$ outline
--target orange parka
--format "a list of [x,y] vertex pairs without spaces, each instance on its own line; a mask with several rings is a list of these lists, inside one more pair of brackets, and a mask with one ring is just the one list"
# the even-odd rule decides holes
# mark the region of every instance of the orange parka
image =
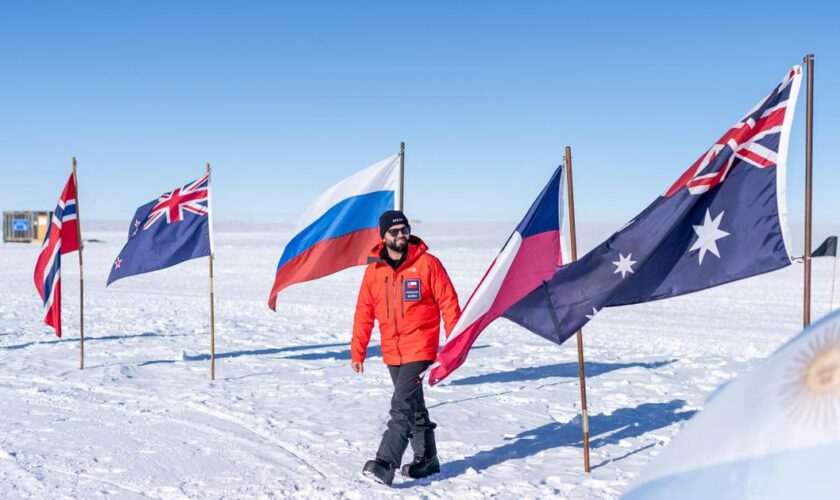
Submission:
[[352,360],[360,362],[365,360],[367,348],[375,320],[379,323],[383,360],[386,365],[399,365],[416,361],[431,361],[436,358],[439,342],[441,316],[443,319],[446,335],[452,331],[461,313],[456,292],[442,264],[438,259],[427,252],[428,248],[418,237],[410,236],[406,259],[396,270],[382,260],[381,255],[384,243],[374,247],[370,256],[373,261],[366,269],[357,300],[351,346]]

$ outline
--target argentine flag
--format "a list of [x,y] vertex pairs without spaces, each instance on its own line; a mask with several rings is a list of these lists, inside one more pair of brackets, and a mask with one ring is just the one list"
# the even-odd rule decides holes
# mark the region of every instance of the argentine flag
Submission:
[[637,478],[623,498],[628,500],[643,499],[840,499],[840,310],[807,328],[757,367],[724,387]]

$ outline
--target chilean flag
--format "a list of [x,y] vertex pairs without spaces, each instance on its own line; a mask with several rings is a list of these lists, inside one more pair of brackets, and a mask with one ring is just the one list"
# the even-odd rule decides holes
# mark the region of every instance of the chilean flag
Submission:
[[393,155],[361,171],[331,187],[309,205],[297,225],[295,234],[286,246],[278,264],[275,279],[268,302],[270,309],[275,310],[278,293],[290,285],[320,278],[353,266],[367,264],[368,251],[380,241],[378,218],[384,212],[399,206],[400,155]]
[[44,322],[54,328],[57,336],[61,338],[61,255],[80,250],[80,244],[76,197],[77,187],[75,174],[71,174],[61,194],[50,223],[41,251],[37,260],[34,275],[34,283],[44,305]]
[[567,236],[564,229],[562,200],[564,172],[563,167],[559,167],[508,240],[480,282],[467,303],[460,318],[431,368],[429,379],[431,385],[440,382],[464,362],[472,345],[483,330],[510,307],[553,276],[557,269],[569,260],[564,249]]

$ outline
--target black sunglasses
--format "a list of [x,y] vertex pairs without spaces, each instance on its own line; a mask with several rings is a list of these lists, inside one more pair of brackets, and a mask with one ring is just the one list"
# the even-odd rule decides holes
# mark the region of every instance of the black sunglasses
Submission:
[[409,225],[403,226],[405,227],[394,229],[389,229],[386,231],[392,238],[396,238],[399,234],[410,235],[411,233],[411,228]]

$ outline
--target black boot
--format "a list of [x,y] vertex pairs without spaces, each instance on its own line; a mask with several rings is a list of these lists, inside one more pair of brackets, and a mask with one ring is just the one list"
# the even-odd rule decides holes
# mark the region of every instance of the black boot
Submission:
[[404,465],[401,470],[402,475],[416,479],[423,478],[440,472],[440,467],[437,455],[430,457],[415,457],[414,461],[409,464]]
[[377,459],[375,460],[370,460],[366,462],[363,468],[363,474],[372,478],[378,482],[391,487],[395,473],[395,468],[390,463]]

